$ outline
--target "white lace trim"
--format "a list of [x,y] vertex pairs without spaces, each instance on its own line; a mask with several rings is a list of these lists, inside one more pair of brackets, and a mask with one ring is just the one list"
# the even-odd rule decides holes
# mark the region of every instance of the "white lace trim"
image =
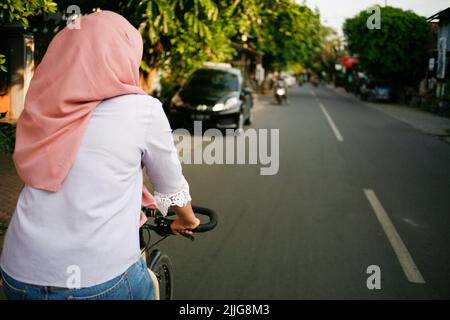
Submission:
[[163,194],[155,191],[154,197],[156,202],[157,207],[162,214],[166,216],[168,209],[172,206],[177,206],[182,207],[186,206],[188,202],[192,201],[189,191],[189,186],[186,180],[184,180],[183,184],[177,192],[168,194]]

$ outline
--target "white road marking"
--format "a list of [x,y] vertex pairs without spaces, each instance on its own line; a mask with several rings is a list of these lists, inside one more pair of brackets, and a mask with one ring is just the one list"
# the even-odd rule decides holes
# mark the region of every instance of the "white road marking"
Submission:
[[319,102],[319,105],[329,124],[336,138],[339,142],[343,142],[344,139],[338,129],[333,120],[325,108],[322,103]]
[[319,104],[320,107],[330,126],[336,138],[339,142],[343,142],[344,139],[343,138],[336,125],[331,117],[328,113],[326,109],[320,101],[319,99],[313,90],[311,90],[311,93]]
[[374,212],[384,231],[397,257],[408,280],[413,283],[422,284],[426,283],[408,250],[401,238],[392,222],[372,189],[364,189],[365,194],[374,211]]

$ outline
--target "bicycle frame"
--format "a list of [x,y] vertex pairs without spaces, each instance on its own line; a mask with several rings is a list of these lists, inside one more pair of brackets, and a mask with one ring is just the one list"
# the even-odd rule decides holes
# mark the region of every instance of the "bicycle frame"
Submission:
[[150,257],[147,257],[147,254],[145,250],[143,251],[141,255],[145,262],[146,262],[148,271],[154,287],[154,296],[155,300],[160,300],[159,282],[155,274],[151,269],[156,263],[158,258],[161,256],[161,251],[157,249],[155,249],[151,252]]

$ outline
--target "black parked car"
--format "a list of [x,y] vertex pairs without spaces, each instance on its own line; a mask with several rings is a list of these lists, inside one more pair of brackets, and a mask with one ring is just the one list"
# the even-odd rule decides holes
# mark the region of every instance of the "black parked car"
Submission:
[[192,125],[194,121],[202,121],[202,127],[231,128],[242,129],[245,124],[251,124],[252,120],[252,112],[253,104],[252,91],[249,79],[240,70],[229,67],[207,67],[199,69],[193,73],[186,83],[175,95],[171,100],[169,107],[169,118],[173,127],[178,127],[188,125]]

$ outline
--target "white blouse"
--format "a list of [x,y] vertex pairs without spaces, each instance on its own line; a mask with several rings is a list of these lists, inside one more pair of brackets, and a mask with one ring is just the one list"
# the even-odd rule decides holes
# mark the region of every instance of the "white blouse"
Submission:
[[58,192],[49,192],[26,186],[22,190],[5,238],[0,264],[4,272],[19,281],[30,284],[59,287],[68,287],[74,283],[74,272],[78,272],[81,287],[88,287],[108,281],[121,274],[140,258],[139,240],[140,214],[143,179],[142,169],[144,165],[155,190],[155,199],[160,210],[166,212],[170,205],[184,206],[191,200],[188,185],[182,174],[182,169],[173,140],[170,126],[159,101],[149,96],[131,94],[112,98],[101,102],[94,111],[85,132],[75,161]]

